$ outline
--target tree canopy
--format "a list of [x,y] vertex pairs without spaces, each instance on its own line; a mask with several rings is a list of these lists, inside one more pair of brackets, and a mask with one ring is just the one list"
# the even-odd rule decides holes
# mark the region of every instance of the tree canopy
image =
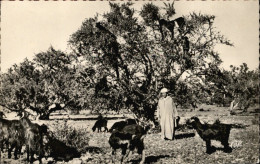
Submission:
[[38,113],[42,119],[49,118],[49,114],[54,111],[59,110],[66,108],[76,108],[80,109],[83,105],[86,94],[84,92],[89,88],[85,84],[77,81],[77,71],[75,67],[72,62],[73,60],[72,56],[67,55],[60,51],[56,51],[51,47],[47,52],[37,53],[32,62],[26,59],[19,65],[15,65],[9,69],[7,73],[2,74],[1,81],[2,86],[1,93],[1,105],[11,110],[18,111],[22,111],[28,108]]
[[[144,113],[155,110],[157,97],[159,89],[164,86],[170,89],[175,94],[176,87],[180,84],[180,79],[185,80],[190,79],[190,83],[195,81],[204,80],[203,77],[211,71],[213,67],[217,67],[222,63],[218,53],[214,51],[214,45],[219,44],[233,45],[213,26],[215,17],[211,15],[192,13],[179,19],[170,20],[175,13],[174,4],[165,4],[165,8],[160,8],[152,3],[148,3],[144,5],[140,12],[133,9],[131,2],[122,4],[110,3],[110,12],[104,14],[101,20],[97,17],[86,19],[82,24],[81,28],[73,34],[69,42],[74,52],[79,56],[83,56],[95,69],[100,78],[106,78],[109,90],[101,92],[116,98],[120,98],[120,102],[131,108],[133,112],[137,114]],[[188,47],[184,48],[185,41],[189,43]],[[180,23],[176,20],[184,20]],[[105,95],[98,95],[99,98]],[[116,89],[116,93],[111,91]]]

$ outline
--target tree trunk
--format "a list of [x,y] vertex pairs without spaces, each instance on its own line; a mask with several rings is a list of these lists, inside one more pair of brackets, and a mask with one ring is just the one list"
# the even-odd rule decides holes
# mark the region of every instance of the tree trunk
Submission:
[[55,104],[55,107],[50,109],[49,110],[49,106],[45,111],[46,112],[41,113],[40,117],[38,118],[41,120],[49,120],[49,117],[51,113],[59,110],[63,110],[65,108],[60,106],[62,105],[58,104]]
[[42,120],[49,120],[49,117],[51,113],[49,111],[48,113],[44,113],[40,115],[39,119]]
[[236,103],[234,99],[232,102],[231,100],[230,107],[230,113],[234,113],[234,111],[233,110],[238,106],[239,102]]

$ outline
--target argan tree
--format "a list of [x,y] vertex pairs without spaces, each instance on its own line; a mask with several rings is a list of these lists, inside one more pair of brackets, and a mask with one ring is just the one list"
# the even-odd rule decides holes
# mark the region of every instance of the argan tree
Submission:
[[75,110],[79,110],[85,107],[88,99],[84,96],[88,96],[86,90],[90,89],[90,84],[80,73],[79,65],[75,67],[75,61],[73,57],[62,52],[55,50],[52,47],[45,52],[37,53],[32,62],[26,59],[19,65],[15,65],[8,70],[8,72],[1,75],[1,94],[0,99],[1,105],[12,111],[21,112],[26,109],[30,109],[38,114],[40,119],[49,119],[50,113],[60,110],[68,109]]
[[173,96],[178,97],[174,90],[183,82],[191,89],[198,82],[205,80],[205,76],[211,71],[213,67],[219,67],[221,60],[218,53],[213,50],[216,44],[232,45],[214,26],[214,22],[215,16],[211,15],[194,13],[178,18],[172,19],[175,14],[174,4],[165,4],[165,7],[161,8],[151,3],[145,4],[139,12],[134,9],[132,2],[119,4],[117,3],[109,3],[110,7],[110,12],[103,14],[101,20],[98,16],[86,19],[78,31],[73,34],[70,39],[70,45],[76,55],[85,59],[88,67],[95,68],[95,74],[93,78],[95,88],[95,100],[107,107],[112,107],[116,110],[124,107],[129,109],[139,117],[145,117],[149,119],[153,119],[153,114],[156,109],[158,92],[161,87],[168,87],[172,92]]

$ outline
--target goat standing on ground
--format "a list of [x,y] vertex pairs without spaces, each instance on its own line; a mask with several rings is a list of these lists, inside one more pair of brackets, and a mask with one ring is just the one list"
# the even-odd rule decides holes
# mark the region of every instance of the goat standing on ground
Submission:
[[8,120],[0,118],[0,128],[1,126],[0,135],[0,159],[1,157],[1,152],[3,149],[5,144],[8,151],[8,158],[11,158],[11,153],[14,148],[15,148],[15,152],[14,153],[15,159],[18,159],[17,155],[21,152],[21,149],[23,145],[25,142],[24,133],[24,129],[22,125],[19,120]]
[[10,120],[11,125],[10,126],[9,132],[10,138],[9,136],[8,142],[7,144],[9,148],[8,149],[8,158],[11,158],[11,152],[15,147],[14,154],[15,159],[18,159],[17,155],[22,153],[21,152],[22,147],[25,143],[25,130],[20,121],[18,120]]
[[231,128],[231,125],[223,124],[218,121],[217,121],[213,124],[202,124],[198,118],[196,117],[192,117],[188,122],[188,124],[190,124],[195,128],[199,135],[206,143],[206,153],[210,153],[209,154],[213,152],[213,150],[211,146],[211,140],[217,140],[221,142],[221,143],[224,147],[224,151],[227,152],[231,152],[232,150],[232,148],[230,147],[228,142]]
[[136,120],[134,119],[127,119],[124,121],[115,122],[109,130],[109,132],[112,132],[114,130],[118,130],[118,131],[122,130],[125,126],[130,125],[137,124]]
[[47,126],[43,124],[43,125],[40,126],[40,125],[33,123],[29,120],[25,114],[20,120],[25,130],[25,142],[27,153],[27,161],[30,161],[32,164],[33,160],[34,154],[38,155],[38,158],[40,163],[42,162],[41,160],[44,155],[45,151],[44,153],[43,137],[47,135]]
[[107,119],[106,119],[101,116],[99,116],[97,121],[95,123],[93,127],[92,126],[93,133],[96,129],[97,128],[98,128],[98,132],[100,132],[102,127],[106,128],[104,129],[106,130],[103,130],[108,132],[107,123]]
[[[135,124],[131,124],[133,125],[128,125],[126,126],[121,130],[120,131],[116,130],[113,131],[109,139],[109,143],[112,148],[112,155],[115,156],[116,155],[116,151],[117,149],[121,149],[122,150],[122,154],[121,161],[122,162],[126,159],[127,161],[128,155],[129,157],[136,148],[139,154],[143,155],[140,163],[144,163],[145,159],[144,144],[143,142],[145,135],[149,129],[149,125],[145,128],[142,127],[142,126]],[[113,157],[113,158],[114,159],[116,157]],[[127,151],[128,149],[128,153]]]

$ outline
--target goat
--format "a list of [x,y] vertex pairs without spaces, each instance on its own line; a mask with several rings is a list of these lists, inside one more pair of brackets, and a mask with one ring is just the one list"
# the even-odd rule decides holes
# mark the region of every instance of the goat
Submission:
[[11,158],[11,153],[14,148],[15,148],[14,155],[15,159],[19,159],[17,157],[18,153],[21,154],[21,151],[22,147],[25,143],[25,132],[24,134],[25,129],[24,128],[19,120],[10,120],[11,125],[10,123],[9,135],[10,137],[7,144],[8,144],[8,158]]
[[[109,139],[109,143],[112,149],[112,155],[115,156],[116,154],[116,150],[121,148],[122,152],[121,162],[123,162],[125,158],[127,161],[128,155],[129,157],[136,148],[138,152],[138,154],[142,154],[142,158],[140,163],[144,163],[145,159],[144,145],[143,140],[146,134],[150,127],[148,126],[147,125],[144,129],[142,126],[135,124],[131,124],[133,125],[128,125],[119,131],[120,130],[114,130],[111,135]],[[127,151],[128,149],[128,153]]]
[[178,24],[179,28],[179,32],[182,32],[184,29],[184,27],[186,23],[184,18],[182,17],[178,17],[180,18],[176,18],[174,21]]
[[6,120],[1,118],[0,121],[0,128],[1,126],[0,135],[0,156],[1,158],[1,153],[3,150],[5,143],[8,143],[9,135],[10,137],[9,128],[11,125],[9,120]]
[[164,40],[164,36],[162,28],[164,25],[171,33],[171,37],[173,40],[174,36],[174,30],[175,24],[174,20],[172,21],[168,21],[164,19],[160,19],[159,22],[159,27],[161,28],[159,28],[162,35],[162,40]]
[[67,162],[68,161],[74,158],[79,158],[81,155],[77,150],[76,148],[67,146],[66,144],[57,139],[52,136],[49,135],[47,138],[48,141],[45,148],[45,151],[48,152],[49,156],[53,157],[53,159],[57,161],[59,160],[63,160]]
[[39,133],[38,129],[30,128],[28,128],[25,132],[25,136],[26,140],[25,141],[27,153],[27,161],[30,161],[30,163],[33,163],[34,158],[34,154],[37,154],[38,156],[39,162],[42,163],[42,161],[41,160],[44,155],[43,139],[42,130]]
[[103,130],[108,132],[107,124],[107,120],[101,116],[99,116],[97,121],[95,123],[93,127],[92,126],[93,133],[96,129],[97,128],[98,128],[98,132],[100,132],[102,127],[104,127],[105,130]]
[[[45,125],[44,124],[40,126],[40,125],[33,123],[25,116],[23,116],[20,120],[25,130],[25,142],[27,154],[27,161],[30,161],[32,164],[34,155],[35,153],[36,155],[37,153],[40,164],[42,162],[41,159],[43,157],[44,153],[43,141],[43,137],[47,135],[48,131],[48,127]],[[31,155],[31,159],[30,157]]]
[[[23,116],[20,120],[7,120],[0,118],[0,125],[2,128],[0,132],[0,149],[3,150],[4,145],[6,145],[8,150],[8,158],[11,158],[11,153],[14,148],[15,148],[14,155],[16,160],[18,152],[21,153],[21,149],[24,144],[26,145],[27,153],[27,159],[29,162],[29,155],[30,153],[33,158],[33,154],[36,153],[39,155],[39,159],[41,163],[42,149],[42,136],[47,133],[47,126],[45,125],[40,126],[31,122],[29,119]],[[32,158],[31,161],[32,163]]]
[[162,35],[162,40],[164,40],[164,36],[162,28],[164,25],[171,33],[171,37],[173,41],[174,37],[174,34],[175,22],[177,23],[179,27],[178,29],[180,33],[183,32],[185,24],[185,19],[182,17],[180,17],[173,20],[169,21],[168,21],[164,19],[160,19],[159,22],[159,29]]
[[223,124],[218,121],[217,121],[213,124],[202,124],[198,118],[197,117],[193,117],[187,122],[190,126],[191,124],[193,128],[195,128],[200,137],[206,142],[206,153],[210,154],[211,152],[212,154],[213,150],[211,146],[211,140],[217,140],[221,142],[221,143],[224,147],[224,151],[227,152],[231,152],[232,150],[232,148],[230,147],[228,142],[231,128],[231,125],[225,124]]
[[122,130],[125,126],[130,125],[138,124],[137,123],[135,119],[127,119],[124,121],[115,122],[109,130],[109,132],[112,132],[114,130],[118,130],[118,131]]
[[8,151],[8,158],[11,158],[11,153],[13,148],[15,148],[15,150],[14,155],[16,160],[18,152],[21,152],[22,145],[24,144],[24,130],[19,120],[7,120],[0,118],[0,124],[1,128],[0,135],[0,158],[1,156],[1,152],[3,149],[5,144]]

